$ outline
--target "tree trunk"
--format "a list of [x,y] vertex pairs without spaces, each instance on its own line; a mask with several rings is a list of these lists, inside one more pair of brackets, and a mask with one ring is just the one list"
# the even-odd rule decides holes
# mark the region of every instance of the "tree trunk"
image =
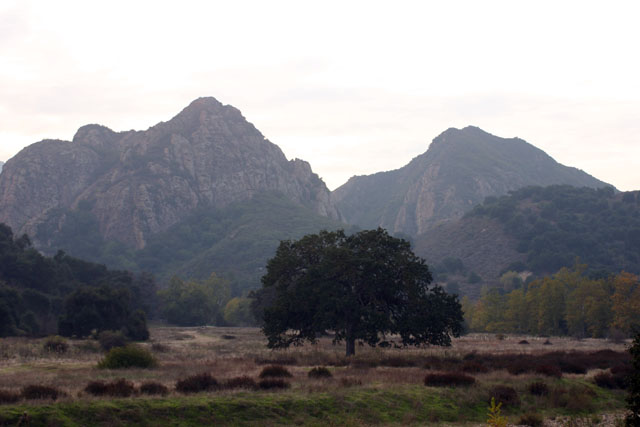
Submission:
[[347,357],[354,356],[355,354],[355,338],[351,337],[347,337],[346,342],[346,355]]

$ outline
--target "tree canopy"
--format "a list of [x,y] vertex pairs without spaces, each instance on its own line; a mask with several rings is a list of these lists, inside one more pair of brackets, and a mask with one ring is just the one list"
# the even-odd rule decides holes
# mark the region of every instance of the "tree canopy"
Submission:
[[[269,348],[278,348],[301,344],[306,340],[314,342],[320,334],[330,330],[335,334],[334,342],[346,341],[346,355],[355,355],[355,341],[361,341],[373,346],[434,344],[450,346],[451,336],[459,336],[462,330],[462,311],[456,295],[448,295],[439,285],[431,285],[432,277],[425,262],[413,253],[408,242],[390,236],[384,229],[376,230],[367,230],[348,236],[341,230],[308,235],[297,241],[281,241],[274,257],[267,263],[267,272],[262,278],[262,289],[254,294],[254,309],[263,321],[262,331],[267,335]],[[399,336],[399,342],[395,342],[392,336]]]

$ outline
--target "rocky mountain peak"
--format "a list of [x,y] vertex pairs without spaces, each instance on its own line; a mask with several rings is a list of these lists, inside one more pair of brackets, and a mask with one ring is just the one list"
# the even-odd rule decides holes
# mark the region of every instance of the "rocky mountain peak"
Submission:
[[395,232],[414,236],[423,233],[438,222],[460,218],[466,212],[489,196],[498,196],[529,185],[539,185],[566,184],[576,186],[600,187],[608,185],[579,170],[561,165],[541,150],[518,138],[500,138],[474,126],[468,126],[462,129],[449,128],[434,139],[426,152],[416,157],[404,167],[393,171],[353,178],[333,192],[332,196],[348,222],[366,228],[381,226]]
[[298,160],[288,161],[280,149],[268,140],[234,108],[209,97],[195,100],[172,119],[152,127],[145,131],[115,132],[101,125],[88,125],[80,128],[71,142],[62,141],[37,143],[23,150],[0,177],[0,222],[5,222],[18,232],[28,232],[38,242],[39,230],[46,229],[50,234],[64,225],[66,212],[75,210],[83,200],[88,201],[104,239],[114,239],[138,248],[145,247],[148,236],[167,229],[197,208],[223,208],[232,203],[244,201],[264,191],[275,191],[283,194],[291,200],[330,218],[339,219],[340,215],[330,199],[330,192],[305,161]]

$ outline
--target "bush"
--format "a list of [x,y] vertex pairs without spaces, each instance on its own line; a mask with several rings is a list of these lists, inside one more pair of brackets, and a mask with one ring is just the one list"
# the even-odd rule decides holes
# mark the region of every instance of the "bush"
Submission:
[[543,426],[543,420],[541,416],[537,414],[524,414],[520,419],[517,424],[519,425],[535,427],[539,427]]
[[588,368],[583,362],[578,360],[573,360],[563,359],[559,361],[559,367],[562,372],[574,374],[586,374]]
[[333,376],[330,370],[325,367],[313,367],[308,373],[308,377],[310,378],[319,379],[326,378],[330,378]]
[[48,352],[60,354],[66,353],[69,348],[69,344],[67,342],[63,337],[59,336],[50,336],[45,339],[43,346],[44,350]]
[[146,382],[141,385],[139,389],[141,394],[152,395],[160,395],[164,396],[169,393],[169,389],[164,385],[160,383],[156,382]]
[[625,389],[626,378],[624,375],[616,374],[618,375],[613,375],[609,373],[603,372],[594,376],[594,381],[597,386],[602,388],[613,389]]
[[495,402],[501,402],[504,406],[515,407],[520,406],[520,400],[517,392],[514,388],[506,386],[494,386],[490,391],[491,397],[495,398]]
[[134,384],[122,378],[108,383],[101,381],[92,381],[88,383],[84,390],[86,392],[95,396],[99,396],[128,397],[135,394],[135,388]]
[[354,377],[346,377],[340,379],[340,383],[341,387],[346,388],[352,387],[355,386],[361,386],[363,382],[359,379]]
[[282,366],[278,365],[272,365],[264,367],[259,376],[260,378],[275,377],[292,377],[292,375],[287,369]]
[[539,374],[551,377],[560,378],[562,377],[562,372],[559,367],[551,365],[540,365],[535,368],[535,372]]
[[21,398],[20,394],[13,392],[4,390],[0,390],[0,404],[11,404],[16,402]]
[[131,344],[124,347],[116,347],[111,349],[106,355],[103,360],[98,363],[98,368],[105,369],[116,369],[137,367],[138,368],[150,368],[156,366],[157,362],[150,352],[145,349]]
[[104,351],[108,351],[116,347],[123,347],[127,345],[127,340],[125,336],[119,331],[103,331],[98,334],[98,340],[101,346]]
[[229,389],[239,389],[237,388],[245,389],[254,390],[258,388],[257,382],[251,378],[247,376],[240,376],[242,377],[237,377],[226,380],[224,384],[224,388]]
[[50,399],[54,400],[65,395],[66,394],[54,387],[49,386],[35,385],[28,385],[22,389],[21,395],[25,399],[29,400],[46,399]]
[[523,345],[527,345],[530,343],[526,340],[522,340],[517,343]]
[[455,372],[447,372],[449,373],[430,374],[424,377],[424,382],[425,386],[442,387],[453,386],[451,387],[460,386],[469,386],[475,384],[475,378],[471,376]]
[[540,396],[545,396],[549,394],[549,389],[546,383],[539,381],[538,381],[530,384],[529,383],[528,389],[529,393],[533,395]]
[[218,381],[214,378],[208,373],[204,373],[196,375],[177,381],[175,388],[178,392],[185,393],[194,393],[215,390],[219,388]]
[[258,387],[263,390],[276,389],[286,389],[290,387],[290,384],[286,381],[282,379],[274,378],[268,378],[262,380],[258,383]]

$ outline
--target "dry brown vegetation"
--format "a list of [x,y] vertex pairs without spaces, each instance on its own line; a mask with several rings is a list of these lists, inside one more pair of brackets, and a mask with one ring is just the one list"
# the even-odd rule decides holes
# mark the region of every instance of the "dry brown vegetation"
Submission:
[[[278,393],[287,388],[296,393],[332,392],[341,393],[354,388],[375,389],[423,385],[427,375],[448,372],[460,372],[475,378],[475,384],[456,397],[460,406],[477,404],[486,401],[499,391],[514,402],[526,395],[530,406],[552,404],[571,410],[576,405],[589,410],[592,390],[586,386],[559,387],[558,372],[565,378],[582,379],[585,383],[594,384],[594,377],[619,370],[627,363],[626,344],[594,339],[549,338],[551,345],[544,344],[547,338],[473,334],[454,340],[451,348],[433,347],[394,349],[384,349],[359,346],[355,357],[350,360],[345,357],[343,347],[332,345],[330,337],[323,337],[317,344],[277,351],[267,350],[264,337],[257,328],[234,328],[202,327],[196,328],[152,327],[150,342],[138,344],[152,352],[159,364],[153,369],[97,369],[97,363],[105,356],[96,340],[72,340],[66,352],[50,352],[43,347],[44,339],[10,338],[0,340],[0,391],[8,404],[27,387],[35,385],[54,388],[61,392],[58,401],[85,399],[103,399],[115,395],[126,385],[128,396],[159,395],[184,395],[175,387],[178,382],[205,376],[211,379],[203,389],[207,393],[225,394],[236,393]],[[270,383],[260,384],[261,373],[273,368],[289,373],[291,377],[269,379]],[[326,367],[331,374],[321,379],[310,377],[309,372],[316,367]],[[525,338],[529,345],[519,344]]]

